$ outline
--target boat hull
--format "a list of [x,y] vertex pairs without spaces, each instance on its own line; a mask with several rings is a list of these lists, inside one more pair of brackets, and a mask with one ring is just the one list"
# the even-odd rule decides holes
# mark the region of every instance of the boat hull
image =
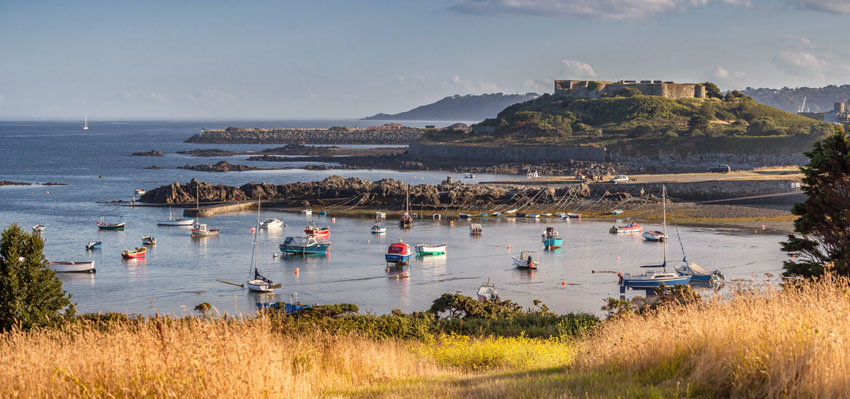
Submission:
[[262,280],[246,280],[246,286],[250,291],[255,292],[273,292],[274,289],[269,283]]
[[563,245],[563,239],[561,238],[550,238],[548,239],[544,239],[543,242],[545,249],[549,250],[561,248]]
[[446,248],[445,244],[440,246],[416,246],[416,252],[417,256],[430,256],[441,255],[446,253]]
[[69,261],[61,261],[57,262],[48,262],[48,266],[55,272],[60,273],[95,273],[96,271],[94,264],[94,261],[85,261],[81,262]]
[[627,278],[624,278],[622,284],[625,288],[640,289],[650,289],[659,287],[663,282],[665,286],[684,285],[689,285],[692,279],[691,276],[680,276],[676,278],[660,279]]
[[194,219],[187,219],[189,220],[175,221],[161,221],[157,222],[158,227],[159,226],[192,226],[194,223]]
[[102,224],[98,225],[98,229],[102,230],[123,231],[125,227],[125,223],[121,223],[117,224]]
[[282,253],[287,254],[299,254],[303,255],[308,254],[325,254],[329,252],[330,244],[326,243],[324,244],[318,244],[310,246],[306,246],[292,245],[281,244],[279,247]]
[[391,263],[400,263],[409,262],[410,258],[411,258],[412,254],[391,254],[387,253],[389,254],[385,254],[385,258],[386,262]]

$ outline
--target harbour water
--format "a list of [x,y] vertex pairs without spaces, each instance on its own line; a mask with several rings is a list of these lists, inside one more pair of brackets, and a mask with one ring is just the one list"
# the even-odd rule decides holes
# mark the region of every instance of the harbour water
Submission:
[[[60,276],[82,312],[114,311],[147,314],[189,312],[196,305],[206,301],[225,313],[254,312],[256,301],[287,301],[295,291],[300,301],[310,303],[355,303],[364,311],[385,313],[397,308],[406,311],[423,311],[443,292],[461,292],[472,297],[480,284],[489,278],[500,289],[502,297],[530,307],[537,298],[557,312],[584,311],[598,313],[606,297],[618,296],[616,271],[640,273],[639,265],[661,261],[661,245],[644,242],[640,236],[615,236],[607,233],[611,223],[581,220],[533,220],[509,218],[474,220],[483,224],[483,236],[471,237],[465,220],[417,220],[413,230],[399,230],[394,220],[387,220],[388,233],[383,236],[371,235],[371,218],[320,217],[264,210],[260,218],[277,217],[288,223],[284,229],[260,232],[260,267],[266,276],[283,285],[274,296],[260,296],[215,280],[241,283],[249,273],[252,237],[250,229],[256,222],[256,213],[230,214],[203,221],[222,230],[221,236],[194,240],[186,228],[156,226],[156,221],[168,218],[168,208],[114,206],[95,201],[129,200],[136,188],[150,189],[176,181],[185,182],[194,177],[215,184],[237,185],[253,181],[273,183],[318,180],[334,174],[374,180],[389,177],[412,183],[437,183],[447,176],[470,182],[507,176],[479,175],[475,180],[463,179],[462,173],[367,170],[319,171],[292,170],[210,173],[176,169],[184,164],[214,163],[220,160],[266,167],[270,165],[218,157],[201,158],[178,155],[176,151],[204,148],[258,150],[272,145],[246,145],[232,146],[187,144],[182,141],[202,128],[222,128],[231,125],[258,127],[322,127],[365,124],[361,121],[211,122],[91,122],[84,133],[77,122],[0,121],[0,180],[65,183],[64,186],[0,186],[0,228],[16,222],[26,229],[38,223],[45,225],[45,254],[49,260],[96,260],[97,274]],[[721,269],[730,280],[780,272],[783,255],[779,250],[782,235],[740,234],[727,229],[679,227],[688,259],[710,270]],[[387,278],[383,256],[389,243],[400,239],[411,244],[448,242],[447,255],[412,260],[409,279]],[[327,256],[273,257],[286,235],[299,235],[308,220],[331,226],[332,252]],[[510,256],[524,250],[540,251],[541,269],[531,274],[513,269]],[[122,249],[141,246],[141,235],[152,235],[158,239],[145,260],[123,261],[120,256]],[[555,226],[564,238],[564,249],[543,253],[540,238],[545,226]],[[124,232],[99,231],[94,223],[102,216],[128,223]],[[677,264],[683,255],[673,232],[668,252],[671,266]],[[166,153],[166,157],[130,157],[131,153],[155,149]],[[86,252],[85,242],[102,239],[103,249]],[[160,170],[144,169],[157,164]]]

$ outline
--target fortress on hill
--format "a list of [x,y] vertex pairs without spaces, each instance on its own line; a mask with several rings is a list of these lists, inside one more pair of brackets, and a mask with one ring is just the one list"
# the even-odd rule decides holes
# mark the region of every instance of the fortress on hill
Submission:
[[705,86],[700,83],[676,83],[671,81],[649,80],[638,81],[628,80],[621,80],[616,82],[581,80],[555,80],[555,94],[562,94],[591,99],[605,95],[614,96],[618,91],[628,88],[637,89],[644,95],[657,96],[671,98],[706,98]]

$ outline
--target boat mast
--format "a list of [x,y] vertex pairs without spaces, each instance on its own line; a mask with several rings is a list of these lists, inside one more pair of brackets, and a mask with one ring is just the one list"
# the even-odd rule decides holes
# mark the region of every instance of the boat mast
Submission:
[[663,220],[662,224],[663,228],[663,242],[664,260],[663,265],[666,272],[666,253],[668,238],[667,240],[666,221],[666,186],[663,185],[662,188],[663,215]]
[[256,268],[255,264],[258,259],[256,255],[258,245],[258,241],[260,212],[260,199],[258,196],[258,201],[257,222],[256,227],[252,230],[254,230],[254,241],[252,251],[251,263],[249,271],[248,280],[252,280],[252,273]]

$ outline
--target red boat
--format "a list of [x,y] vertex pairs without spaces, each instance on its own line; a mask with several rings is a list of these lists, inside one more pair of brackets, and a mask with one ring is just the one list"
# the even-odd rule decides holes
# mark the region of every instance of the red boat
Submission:
[[309,224],[304,228],[304,233],[309,237],[313,237],[317,239],[325,239],[329,238],[330,232],[330,226],[323,227],[319,227]]
[[146,248],[142,247],[143,248],[137,248],[133,250],[129,250],[125,249],[121,254],[124,259],[144,258],[146,254]]

